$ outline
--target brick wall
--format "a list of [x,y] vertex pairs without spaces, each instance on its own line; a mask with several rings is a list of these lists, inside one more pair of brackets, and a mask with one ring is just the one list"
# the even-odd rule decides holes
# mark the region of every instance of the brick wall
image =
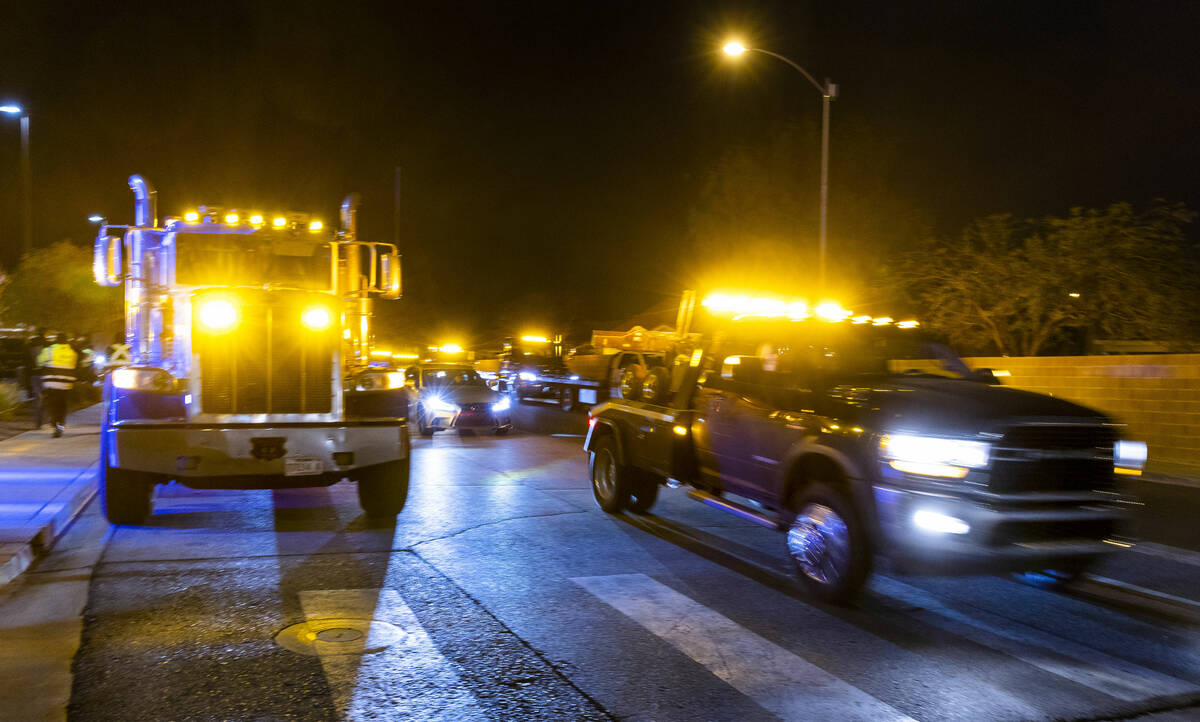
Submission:
[[1010,374],[999,378],[1004,385],[1052,395],[1100,410],[1128,425],[1127,437],[1147,442],[1149,449],[1149,469],[1166,473],[1200,473],[1200,354],[1174,355],[1089,356],[1075,357],[982,357],[965,359],[972,368],[985,367]]

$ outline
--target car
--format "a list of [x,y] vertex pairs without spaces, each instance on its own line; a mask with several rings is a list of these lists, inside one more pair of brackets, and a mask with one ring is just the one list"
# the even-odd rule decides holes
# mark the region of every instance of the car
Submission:
[[430,437],[437,431],[456,429],[461,433],[489,429],[498,435],[504,434],[512,428],[510,409],[511,396],[492,390],[471,366],[460,364],[418,364],[405,370],[405,380],[416,392],[416,418],[418,429],[423,436]]

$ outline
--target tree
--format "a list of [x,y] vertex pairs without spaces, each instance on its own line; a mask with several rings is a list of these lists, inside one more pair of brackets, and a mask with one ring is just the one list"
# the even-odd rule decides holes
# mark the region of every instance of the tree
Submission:
[[38,249],[24,256],[15,272],[9,275],[0,292],[0,315],[7,324],[24,323],[31,326],[41,326],[69,333],[110,332],[121,324],[121,289],[100,287],[95,283],[92,273],[92,250],[64,240],[45,248]]
[[1067,216],[1021,221],[1009,215],[994,215],[972,221],[957,239],[928,239],[913,252],[903,255],[891,270],[893,279],[916,303],[926,325],[951,337],[960,347],[1016,355],[1036,355],[1064,337],[1070,328],[1082,328],[1099,337],[1133,339],[1193,338],[1198,285],[1196,250],[1183,231],[1195,215],[1182,205],[1158,202],[1139,213],[1129,203],[1117,203],[1104,210],[1073,208]]

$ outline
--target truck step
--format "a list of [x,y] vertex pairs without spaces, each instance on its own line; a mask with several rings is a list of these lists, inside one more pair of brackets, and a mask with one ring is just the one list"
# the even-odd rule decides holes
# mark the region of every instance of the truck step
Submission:
[[701,490],[692,489],[688,491],[688,497],[707,505],[733,514],[747,520],[774,530],[783,530],[783,523],[776,518],[762,512]]

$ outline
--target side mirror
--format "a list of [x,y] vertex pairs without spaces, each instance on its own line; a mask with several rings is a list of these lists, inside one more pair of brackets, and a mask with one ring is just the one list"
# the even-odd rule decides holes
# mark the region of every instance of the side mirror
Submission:
[[401,267],[401,259],[398,253],[385,251],[379,253],[379,267],[377,279],[382,298],[392,300],[401,298],[402,292]]
[[94,279],[98,285],[106,287],[115,287],[121,285],[122,281],[123,261],[122,255],[123,241],[121,237],[114,236],[98,235],[94,247],[93,270]]

